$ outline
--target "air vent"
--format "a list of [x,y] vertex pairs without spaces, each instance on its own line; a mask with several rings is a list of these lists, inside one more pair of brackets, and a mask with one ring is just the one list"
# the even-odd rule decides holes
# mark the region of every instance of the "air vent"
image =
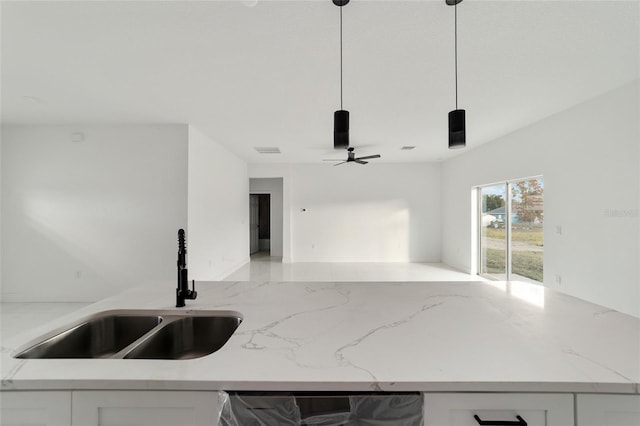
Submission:
[[414,146],[403,146],[402,145],[401,150],[412,150],[416,147]]
[[281,152],[278,147],[254,147],[254,148],[258,153],[263,154],[280,154]]

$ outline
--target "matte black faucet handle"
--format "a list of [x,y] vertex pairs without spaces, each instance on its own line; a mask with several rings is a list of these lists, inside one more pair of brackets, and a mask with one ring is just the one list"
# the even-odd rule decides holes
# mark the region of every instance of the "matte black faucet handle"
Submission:
[[195,290],[195,280],[192,280],[192,288],[190,291],[189,297],[191,300],[195,300],[197,296],[197,292]]
[[186,255],[187,253],[185,239],[185,233],[184,229],[179,229],[178,234],[178,249],[177,272],[176,306],[177,307],[185,307],[185,299],[189,299],[191,300],[195,299],[197,294],[195,291],[195,279],[193,282],[193,290],[190,290],[188,284],[188,271],[186,267]]

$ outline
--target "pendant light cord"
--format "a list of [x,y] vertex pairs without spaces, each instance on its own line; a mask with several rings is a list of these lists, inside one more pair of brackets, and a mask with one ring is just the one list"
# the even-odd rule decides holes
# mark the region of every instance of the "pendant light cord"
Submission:
[[340,11],[340,109],[343,110],[343,47],[343,43],[342,38],[343,40],[342,27],[343,27],[342,22],[342,6],[339,7]]
[[456,111],[458,108],[458,65],[457,42],[457,2],[454,6],[454,41],[455,63],[455,97]]

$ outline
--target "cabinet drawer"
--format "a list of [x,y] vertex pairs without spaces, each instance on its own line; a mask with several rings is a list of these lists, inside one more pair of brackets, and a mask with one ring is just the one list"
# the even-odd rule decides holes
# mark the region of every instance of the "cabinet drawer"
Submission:
[[450,394],[425,394],[424,409],[425,426],[479,426],[481,421],[488,425],[494,422],[510,422],[497,424],[506,424],[534,426],[574,426],[573,405],[573,395],[569,394],[474,394],[452,393]]
[[588,394],[577,396],[577,420],[579,426],[640,426],[640,395],[619,395]]
[[71,426],[71,392],[59,391],[2,391],[0,394],[0,424],[4,426]]
[[72,424],[80,426],[128,426],[132,425],[141,426],[214,426],[218,424],[221,406],[219,392],[173,391],[73,391]]

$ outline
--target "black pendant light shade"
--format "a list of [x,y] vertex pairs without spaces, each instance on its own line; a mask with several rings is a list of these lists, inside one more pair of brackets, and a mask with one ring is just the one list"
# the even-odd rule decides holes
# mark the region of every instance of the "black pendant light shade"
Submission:
[[342,70],[343,66],[342,37],[342,7],[349,3],[349,0],[332,0],[334,4],[340,8],[340,109],[334,112],[334,149],[345,149],[349,148],[349,111],[343,109],[343,79]]
[[349,147],[349,111],[343,110],[339,110],[334,112],[334,149],[345,149]]
[[448,145],[449,149],[464,148],[466,145],[466,136],[465,113],[465,109],[458,109],[458,85],[457,32],[457,5],[463,0],[445,0],[446,4],[450,6],[454,6],[455,13],[454,16],[454,46],[455,68],[455,99],[456,109],[448,113],[448,122],[449,134]]
[[448,113],[449,137],[448,147],[451,149],[461,148],[465,147],[466,139],[465,110],[461,109],[456,109]]

